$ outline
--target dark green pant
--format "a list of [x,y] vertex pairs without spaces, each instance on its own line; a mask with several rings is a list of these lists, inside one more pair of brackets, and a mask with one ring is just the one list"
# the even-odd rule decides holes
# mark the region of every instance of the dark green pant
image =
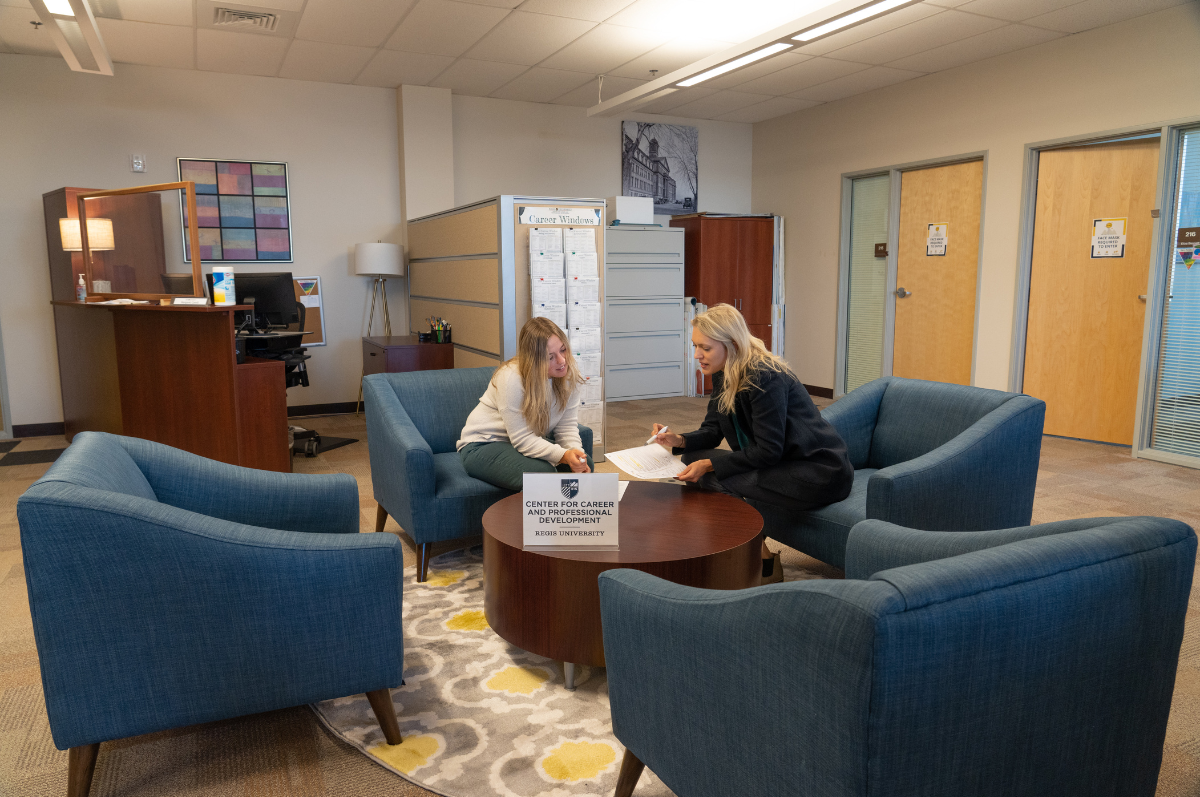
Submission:
[[[521,454],[508,442],[496,442],[486,443],[474,442],[467,445],[459,452],[465,469],[469,475],[498,487],[516,492],[523,490],[523,473],[541,473],[570,472],[570,468],[566,464],[555,466],[544,460],[527,457]],[[593,461],[590,455],[587,459],[589,467],[595,470]]]

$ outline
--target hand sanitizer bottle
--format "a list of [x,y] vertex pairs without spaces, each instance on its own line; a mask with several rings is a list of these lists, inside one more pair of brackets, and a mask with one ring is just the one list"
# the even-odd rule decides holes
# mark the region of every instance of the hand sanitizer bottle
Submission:
[[76,290],[77,298],[77,302],[86,303],[87,291],[84,274],[80,274]]

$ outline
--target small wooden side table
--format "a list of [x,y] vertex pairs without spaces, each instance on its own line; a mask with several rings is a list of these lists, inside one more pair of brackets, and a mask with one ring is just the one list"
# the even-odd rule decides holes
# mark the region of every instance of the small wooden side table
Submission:
[[453,343],[419,343],[416,335],[394,336],[362,337],[363,357],[363,375],[424,370],[450,369],[454,367]]

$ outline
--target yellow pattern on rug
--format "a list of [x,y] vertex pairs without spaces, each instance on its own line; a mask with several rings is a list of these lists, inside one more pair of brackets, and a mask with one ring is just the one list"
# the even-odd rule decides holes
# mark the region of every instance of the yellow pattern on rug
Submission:
[[445,623],[446,630],[457,631],[482,631],[489,628],[484,611],[475,609],[462,611],[448,619]]
[[544,668],[537,667],[506,666],[483,684],[489,690],[506,692],[512,694],[530,695],[542,688],[551,678]]
[[382,744],[369,748],[368,752],[405,774],[411,774],[418,769],[427,765],[444,747],[444,743],[436,736],[421,734],[414,734],[402,738],[402,744],[396,745]]
[[564,742],[552,750],[540,763],[541,769],[552,778],[562,781],[576,782],[582,780],[593,779],[610,768],[616,759],[616,751],[612,745],[603,743],[583,742]]
[[444,587],[456,584],[460,581],[467,575],[466,571],[460,570],[451,570],[447,571],[430,571],[427,575],[427,579],[425,585],[429,587]]

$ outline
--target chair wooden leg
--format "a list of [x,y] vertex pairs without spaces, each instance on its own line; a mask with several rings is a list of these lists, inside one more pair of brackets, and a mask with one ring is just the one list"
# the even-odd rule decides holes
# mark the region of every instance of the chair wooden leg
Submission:
[[375,532],[383,532],[388,515],[387,511],[381,504],[377,506],[377,512],[375,528]]
[[431,549],[431,543],[418,544],[418,582],[426,582]]
[[645,765],[627,748],[623,758],[615,791],[614,797],[630,797],[641,775]]
[[381,689],[365,693],[374,712],[388,744],[393,745],[401,745],[402,737],[394,705],[392,701],[389,689]]
[[69,748],[68,767],[68,786],[67,793],[68,797],[87,797],[90,791],[100,743]]

